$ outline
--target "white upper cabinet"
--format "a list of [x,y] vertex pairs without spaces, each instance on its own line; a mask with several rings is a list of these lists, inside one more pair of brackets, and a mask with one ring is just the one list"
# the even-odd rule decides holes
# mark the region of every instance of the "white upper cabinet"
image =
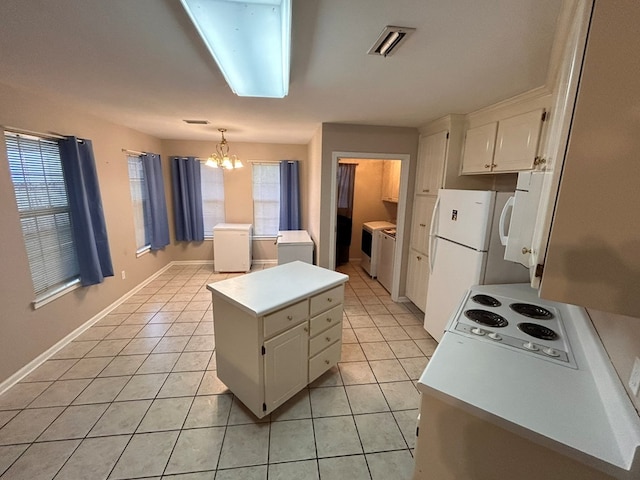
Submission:
[[499,121],[493,166],[493,172],[509,172],[533,169],[535,160],[537,154],[544,111],[540,109]]
[[382,192],[381,200],[390,202],[397,203],[399,195],[400,174],[401,162],[400,160],[384,160],[383,165]]
[[442,187],[444,169],[447,152],[448,140],[449,135],[447,130],[427,136],[421,136],[420,140],[418,158],[418,164],[415,194],[437,195],[438,189]]
[[536,159],[544,114],[544,109],[541,108],[476,127],[467,130],[464,146],[462,173],[466,174],[514,172],[533,169],[536,165]]
[[492,169],[498,123],[494,122],[474,128],[467,130],[465,138],[462,171],[463,174],[472,173],[491,173]]

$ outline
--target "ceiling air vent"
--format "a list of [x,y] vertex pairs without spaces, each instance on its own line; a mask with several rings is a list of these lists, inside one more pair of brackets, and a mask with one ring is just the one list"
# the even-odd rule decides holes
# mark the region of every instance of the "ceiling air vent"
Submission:
[[187,119],[186,119],[185,118],[184,122],[191,125],[206,125],[210,123],[208,120]]
[[391,26],[386,26],[372,47],[369,49],[368,54],[373,55],[379,55],[385,57],[390,56],[405,39],[415,31],[415,28]]

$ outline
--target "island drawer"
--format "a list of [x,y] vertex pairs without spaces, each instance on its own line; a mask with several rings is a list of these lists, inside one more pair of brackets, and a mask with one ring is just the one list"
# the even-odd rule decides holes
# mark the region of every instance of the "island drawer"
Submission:
[[265,339],[277,334],[286,329],[292,327],[308,318],[308,301],[304,300],[270,314],[263,316],[264,328],[264,335]]
[[340,322],[329,329],[314,337],[310,339],[309,344],[309,356],[313,356],[328,346],[341,339],[342,333],[342,323]]
[[339,362],[341,355],[341,346],[342,342],[338,341],[316,355],[309,359],[309,383],[316,379],[330,368]]
[[341,304],[319,315],[312,318],[310,322],[310,336],[312,337],[341,321],[343,310]]
[[311,297],[310,302],[310,315],[313,316],[343,302],[344,296],[344,289],[343,284],[339,286],[328,290]]

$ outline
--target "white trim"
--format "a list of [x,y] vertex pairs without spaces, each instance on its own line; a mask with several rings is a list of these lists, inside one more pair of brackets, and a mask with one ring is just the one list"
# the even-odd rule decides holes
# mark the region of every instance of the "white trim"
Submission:
[[151,251],[150,246],[151,245],[147,245],[143,247],[142,247],[136,251],[136,258],[138,258],[150,252]]
[[214,263],[213,260],[185,260],[181,261],[172,261],[170,265],[171,266],[193,266],[197,265],[204,266],[213,266]]
[[111,304],[84,323],[37,357],[5,380],[0,383],[0,395],[24,378],[32,372],[43,363],[76,338],[140,290],[167,270],[177,262],[171,262]]
[[277,265],[278,263],[277,259],[262,259],[260,260],[252,260],[252,264],[259,265]]
[[44,294],[36,298],[32,303],[32,308],[36,310],[47,304],[80,287],[80,278],[75,278],[59,287]]
[[391,297],[395,302],[399,298],[400,282],[403,256],[405,255],[404,238],[406,207],[408,197],[409,175],[411,160],[411,154],[375,153],[354,152],[332,151],[330,200],[331,204],[331,215],[329,226],[331,237],[329,244],[329,269],[335,270],[336,248],[335,250],[337,215],[337,175],[338,163],[341,158],[358,159],[374,159],[379,160],[392,159],[401,161],[401,168],[396,226],[397,233],[396,238],[396,245],[394,257],[394,268],[391,292]]

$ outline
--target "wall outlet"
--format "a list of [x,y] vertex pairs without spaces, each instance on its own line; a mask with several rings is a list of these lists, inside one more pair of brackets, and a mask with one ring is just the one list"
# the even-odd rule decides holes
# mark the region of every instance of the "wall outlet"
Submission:
[[640,358],[636,357],[634,363],[628,384],[633,394],[637,396],[640,389]]
[[126,279],[126,274],[125,270],[122,270],[121,273],[121,279],[124,279],[122,280]]

